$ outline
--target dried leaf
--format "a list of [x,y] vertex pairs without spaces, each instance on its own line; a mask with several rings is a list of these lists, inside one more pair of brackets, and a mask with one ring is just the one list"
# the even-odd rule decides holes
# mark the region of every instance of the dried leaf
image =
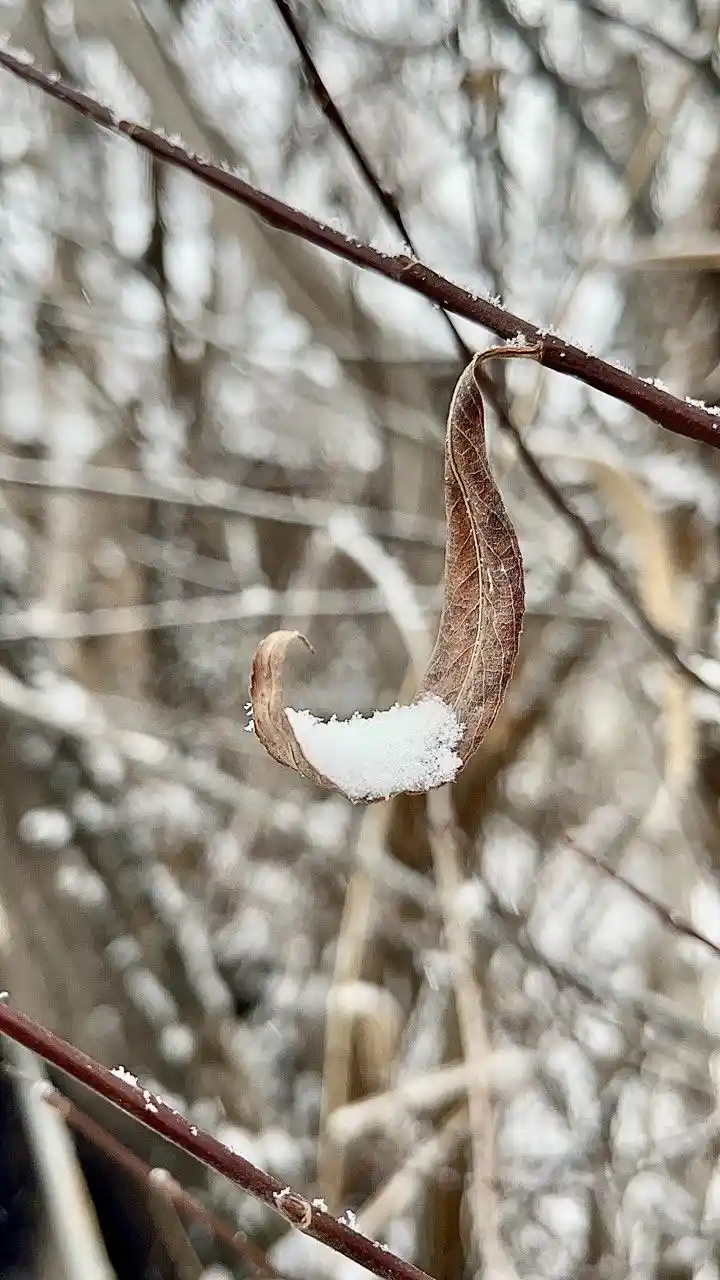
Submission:
[[[500,710],[516,661],[524,611],[524,580],[522,560],[517,538],[488,464],[485,436],[484,407],[475,369],[482,357],[476,357],[459,378],[450,406],[445,449],[445,501],[447,526],[443,602],[438,637],[419,696],[435,695],[454,710],[465,727],[458,751],[465,763],[484,738]],[[517,350],[500,348],[503,353]]]
[[385,777],[376,790],[371,778],[360,779],[357,787],[343,786],[316,768],[299,742],[282,699],[282,671],[286,650],[294,638],[309,644],[298,632],[278,631],[260,643],[252,663],[251,700],[255,732],[272,757],[322,786],[344,791],[351,799],[379,799],[400,791],[424,791],[449,780],[477,749],[500,711],[516,660],[524,610],[524,584],[522,560],[517,538],[488,465],[479,366],[488,356],[538,356],[540,348],[508,346],[481,353],[464,370],[455,389],[448,416],[445,455],[445,497],[447,532],[442,611],[438,636],[424,680],[412,705],[430,721],[442,707],[453,735],[442,724],[431,744],[437,758],[427,761],[420,752],[417,778],[407,781],[407,739],[397,738],[400,784],[387,789],[387,753],[393,759],[391,738],[407,709],[393,721],[392,712],[378,713],[369,721],[350,720],[347,727],[382,724],[377,751],[383,756]]
[[333,787],[332,783],[323,777],[305,757],[292,729],[285,710],[282,686],[282,673],[286,650],[297,639],[313,653],[313,648],[308,639],[298,631],[278,630],[265,638],[256,649],[252,662],[250,692],[254,730],[265,748],[274,759],[322,786]]

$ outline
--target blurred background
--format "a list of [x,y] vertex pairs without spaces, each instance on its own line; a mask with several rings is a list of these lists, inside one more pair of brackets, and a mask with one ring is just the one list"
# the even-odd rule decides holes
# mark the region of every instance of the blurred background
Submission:
[[[718,954],[685,936],[569,845],[568,834],[720,944],[720,700],[690,685],[660,654],[567,521],[548,503],[488,414],[492,461],[525,554],[528,608],[517,675],[494,731],[454,786],[461,836],[448,857],[462,883],[439,895],[425,798],[356,809],[275,765],[246,730],[248,664],[259,638],[279,625],[305,630],[317,655],[294,655],[289,703],[344,716],[412,697],[421,649],[434,634],[443,561],[442,438],[459,359],[441,314],[417,295],[320,254],[2,73],[0,92],[0,983],[15,1004],[108,1065],[121,1065],[256,1164],[342,1213],[441,1280],[474,1277],[717,1280],[720,1234],[720,972]],[[682,394],[714,404],[720,399],[720,10],[716,0],[309,0],[295,13],[329,89],[403,213],[422,259],[459,282]],[[333,225],[390,252],[405,248],[319,107],[273,0],[0,0],[0,26],[42,66]],[[67,1125],[31,1085],[45,1069],[6,1042],[0,1084],[0,1276],[68,1280],[218,1280],[255,1273],[204,1221],[175,1211],[161,1184],[145,1180],[117,1144],[176,1179],[267,1254],[259,1273],[311,1279],[348,1276],[353,1269],[220,1180],[59,1078],[75,1109]],[[571,381],[519,362],[495,369],[525,442],[608,555],[625,570],[645,613],[720,684],[717,457]],[[473,350],[492,336],[459,322]],[[103,1127],[92,1138],[75,1132],[84,1114]]]

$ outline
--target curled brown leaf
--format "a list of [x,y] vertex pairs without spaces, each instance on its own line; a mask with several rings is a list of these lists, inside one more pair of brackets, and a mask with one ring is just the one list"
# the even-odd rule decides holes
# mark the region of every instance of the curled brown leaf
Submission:
[[[253,658],[250,692],[255,733],[271,756],[317,784],[344,792],[351,800],[375,800],[403,791],[425,791],[450,780],[481,744],[501,708],[516,662],[524,610],[524,583],[522,559],[517,537],[488,464],[479,368],[488,357],[539,357],[540,346],[493,348],[474,357],[459,378],[448,413],[444,482],[447,529],[442,611],[436,643],[422,685],[411,707],[376,713],[373,718],[323,725],[305,713],[289,712],[283,703],[282,674],[286,650],[296,638],[311,647],[299,632],[277,631],[261,642]],[[306,728],[332,731],[334,747],[318,752],[325,769],[318,768],[318,753]],[[363,759],[354,778],[339,756],[351,756],[356,744]],[[351,734],[345,742],[336,735],[347,728]],[[365,732],[372,724],[378,731],[372,739]],[[365,734],[364,746],[356,734]]]
[[293,769],[314,782],[329,787],[334,785],[315,769],[305,756],[289,722],[284,704],[282,684],[282,674],[287,648],[297,640],[312,652],[313,648],[308,639],[298,631],[278,630],[267,636],[256,649],[252,662],[250,690],[254,731],[267,751],[276,761]]

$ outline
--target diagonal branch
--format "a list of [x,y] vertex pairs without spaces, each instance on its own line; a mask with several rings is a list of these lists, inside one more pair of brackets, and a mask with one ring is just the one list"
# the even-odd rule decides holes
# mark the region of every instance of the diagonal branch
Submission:
[[373,166],[360,143],[350,128],[327,87],[314,60],[288,0],[271,0],[295,44],[314,95],[330,125],[340,137],[356,163],[368,186],[372,188],[388,217],[400,234],[408,247],[413,249],[412,240],[395,195],[379,182]]
[[[200,181],[245,205],[270,224],[355,264],[401,283],[448,311],[485,326],[503,338],[540,344],[539,363],[565,373],[620,400],[677,434],[720,448],[720,412],[675,396],[669,391],[591,355],[485,299],[478,298],[407,255],[384,255],[257,189],[229,171],[190,154],[184,147],[134,121],[120,119],[90,96],[41,71],[29,61],[0,48],[0,65],[103,127],[128,138],[159,159],[194,174]],[[570,506],[525,443],[491,381],[482,374],[483,391],[492,399],[502,426],[512,435],[523,463],[550,503],[573,527],[583,547],[608,578],[656,649],[694,685],[715,692],[679,654],[673,641],[647,617],[623,571],[601,547],[583,520]],[[460,352],[469,358],[470,350],[447,315]],[[356,142],[354,150],[363,155],[363,172],[373,172]],[[382,190],[373,174],[373,188]]]
[[[324,81],[312,55],[288,0],[271,0],[294,41],[315,98],[326,118],[352,156],[366,184],[414,257],[417,258],[417,251],[397,197],[383,184],[367,154],[338,107]],[[449,329],[461,359],[467,364],[473,353],[445,310],[442,317]]]
[[38,1054],[47,1062],[94,1092],[208,1167],[229,1178],[234,1184],[279,1214],[294,1227],[385,1280],[430,1280],[427,1274],[356,1231],[232,1151],[212,1135],[190,1124],[159,1097],[144,1089],[122,1068],[111,1071],[32,1019],[0,1001],[0,1032]]
[[208,1231],[239,1257],[252,1272],[265,1280],[282,1280],[280,1275],[262,1250],[240,1230],[230,1226],[226,1221],[188,1192],[166,1171],[150,1167],[95,1120],[77,1107],[71,1099],[48,1085],[42,1096],[45,1103],[55,1108],[71,1128],[135,1178],[137,1182],[151,1189],[159,1186],[180,1212],[204,1225]]
[[[288,0],[271,0],[294,41],[314,95],[324,115],[352,156],[367,186],[374,196],[414,257],[417,258],[417,251],[397,198],[381,181],[372,163],[335,102],[320,73],[292,10]],[[442,314],[461,359],[465,364],[471,359],[472,352],[445,309]]]
[[[648,615],[638,598],[628,577],[617,563],[602,547],[585,521],[566,500],[562,493],[526,444],[522,434],[513,420],[501,391],[483,370],[479,368],[478,375],[483,390],[494,407],[501,426],[513,439],[518,453],[528,473],[553,508],[571,527],[587,556],[599,567],[644,633],[662,656],[696,687],[706,687],[705,683],[679,654],[676,643]],[[415,257],[417,251],[396,196],[385,187],[368,156],[332,96],[317,66],[288,0],[271,0],[295,44],[316,100],[327,119],[352,156],[368,187]],[[448,312],[444,310],[443,315],[460,356],[466,364],[473,354]],[[545,344],[549,340],[544,336],[539,359],[542,363]]]
[[486,299],[477,297],[408,255],[386,255],[343,234],[257,188],[227,170],[190,154],[183,146],[134,121],[116,117],[112,111],[87,94],[49,76],[30,62],[1,48],[0,66],[110,131],[129,138],[146,151],[169,164],[192,173],[206,185],[249,208],[271,226],[298,237],[353,264],[400,283],[452,313],[485,327],[503,339],[535,343],[542,341],[541,363],[549,369],[564,373],[628,405],[671,432],[720,449],[720,412],[674,395],[654,380],[647,381],[582,349],[556,335],[543,333],[539,327]]
[[635,884],[605,858],[581,845],[569,835],[566,839],[568,847],[585,860],[621,885],[649,910],[665,925],[679,936],[701,944],[720,958],[720,944],[695,928],[691,921],[667,906]]
[[501,423],[513,437],[519,454],[528,472],[555,511],[563,517],[571,527],[588,558],[595,563],[623,601],[640,628],[656,649],[693,687],[708,690],[717,696],[720,691],[704,679],[679,652],[676,642],[649,617],[624,570],[602,546],[585,520],[565,499],[526,444],[521,433],[502,405],[496,406]]

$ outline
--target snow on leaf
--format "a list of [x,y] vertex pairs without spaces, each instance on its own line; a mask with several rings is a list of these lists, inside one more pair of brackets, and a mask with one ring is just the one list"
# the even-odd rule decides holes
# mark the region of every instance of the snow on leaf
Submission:
[[369,719],[356,715],[348,721],[321,722],[308,712],[285,708],[281,678],[287,649],[297,639],[312,651],[309,641],[297,631],[276,631],[260,643],[253,658],[249,690],[255,734],[272,757],[319,785],[340,791],[353,801],[372,801],[403,792],[424,792],[452,780],[482,742],[500,710],[515,665],[524,610],[523,564],[515,532],[488,465],[479,366],[488,356],[539,356],[540,345],[520,347],[513,344],[476,355],[459,378],[450,406],[446,434],[444,483],[447,529],[442,612],[437,640],[418,695],[410,706],[375,712]]
[[452,710],[438,698],[427,698],[408,706],[397,706],[365,718],[357,714],[349,720],[322,722],[306,711],[286,710],[288,720],[305,756],[341,791],[354,801],[373,799],[406,790],[428,790],[454,778],[463,762],[453,749],[462,735],[462,727]]

